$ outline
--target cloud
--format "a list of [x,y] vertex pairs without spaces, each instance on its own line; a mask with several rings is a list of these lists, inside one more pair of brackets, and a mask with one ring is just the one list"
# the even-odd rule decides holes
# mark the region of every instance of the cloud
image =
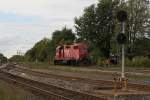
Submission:
[[0,0],[0,11],[6,13],[12,13],[27,16],[39,16],[45,18],[49,18],[54,16],[54,17],[58,16],[63,17],[67,17],[68,15],[74,17],[74,14],[81,14],[81,11],[82,13],[84,7],[89,5],[90,4],[97,2],[97,0]]
[[99,0],[0,0],[0,52],[4,53],[7,57],[11,57],[13,55],[17,53],[17,50],[21,50],[21,51],[25,52],[29,49],[38,41],[45,37],[51,37],[51,33],[56,30],[66,26],[70,28],[73,28],[74,23],[73,21],[74,17],[82,15],[83,11],[85,7],[97,2]]

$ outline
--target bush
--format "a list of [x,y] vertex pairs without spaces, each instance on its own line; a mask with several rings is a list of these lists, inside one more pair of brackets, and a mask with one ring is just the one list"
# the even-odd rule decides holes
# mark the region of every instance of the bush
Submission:
[[146,57],[135,57],[135,59],[134,57],[132,61],[128,59],[126,59],[126,63],[125,61],[126,65],[126,66],[133,67],[150,67],[150,59]]
[[19,55],[15,55],[13,56],[8,60],[11,62],[23,62],[25,60],[24,56]]

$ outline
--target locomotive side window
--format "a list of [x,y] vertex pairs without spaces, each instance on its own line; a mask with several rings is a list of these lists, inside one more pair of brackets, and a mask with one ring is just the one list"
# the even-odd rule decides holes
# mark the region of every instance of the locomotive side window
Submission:
[[78,46],[74,46],[74,49],[78,49],[79,47]]
[[70,47],[71,46],[66,46],[66,49],[69,49]]
[[58,49],[61,50],[65,48],[62,46]]

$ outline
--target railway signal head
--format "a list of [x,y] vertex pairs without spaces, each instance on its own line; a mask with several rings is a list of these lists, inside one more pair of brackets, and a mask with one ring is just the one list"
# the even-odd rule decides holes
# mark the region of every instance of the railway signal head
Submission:
[[121,22],[122,22],[126,21],[128,16],[127,17],[127,12],[123,10],[122,10],[118,12],[117,15],[117,19]]
[[127,40],[127,38],[125,34],[121,33],[119,33],[117,37],[117,42],[120,44],[125,44]]

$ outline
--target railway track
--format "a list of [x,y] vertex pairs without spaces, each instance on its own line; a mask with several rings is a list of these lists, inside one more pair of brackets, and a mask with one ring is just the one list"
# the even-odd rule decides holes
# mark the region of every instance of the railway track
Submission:
[[60,79],[68,81],[75,81],[85,83],[96,85],[107,86],[111,87],[109,86],[113,86],[114,82],[113,81],[103,80],[95,80],[87,78],[76,77],[70,76],[59,75],[47,73],[36,71],[31,70],[23,67],[21,67],[17,65],[17,66],[12,67],[15,69],[13,70],[15,70],[22,73],[25,73],[41,77],[52,78]]
[[3,70],[0,70],[0,79],[1,79],[12,84],[12,83],[18,86],[20,86],[24,88],[28,88],[27,89],[46,96],[53,100],[108,100],[103,98],[103,97],[92,94],[89,94],[80,92],[67,89],[53,85],[44,83],[30,79],[29,79],[19,76],[13,74]]
[[[70,81],[74,81],[86,83],[90,84],[99,85],[101,88],[102,90],[104,85],[104,88],[113,88],[114,84],[114,81],[110,80],[95,80],[87,78],[75,77],[70,76],[56,75],[48,73],[39,72],[35,71],[25,68],[18,66],[20,65],[14,65],[16,66],[12,66],[16,69],[14,70],[20,71],[24,73],[26,73],[42,77],[53,78],[54,78]],[[128,83],[128,88],[131,89],[140,91],[149,92],[150,92],[150,85],[141,84],[133,83]],[[119,86],[118,88],[120,88]]]

